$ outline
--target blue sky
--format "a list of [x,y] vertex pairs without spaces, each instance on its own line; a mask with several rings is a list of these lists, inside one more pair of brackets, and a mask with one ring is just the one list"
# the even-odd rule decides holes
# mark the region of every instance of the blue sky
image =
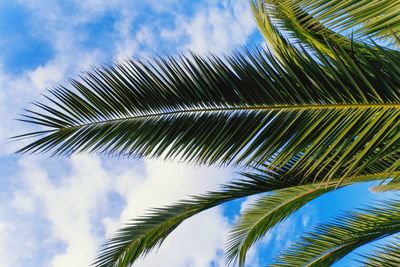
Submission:
[[[232,170],[185,166],[172,162],[121,159],[117,160],[94,155],[76,155],[69,158],[63,157],[51,158],[47,155],[33,156],[21,156],[12,153],[23,144],[8,141],[8,137],[25,132],[29,127],[14,120],[25,106],[41,98],[41,94],[57,83],[64,83],[68,79],[93,66],[111,63],[116,60],[156,55],[186,53],[191,50],[203,55],[209,51],[218,54],[226,54],[243,46],[262,45],[262,40],[257,31],[249,10],[247,1],[221,1],[213,0],[193,1],[163,0],[109,1],[105,0],[69,1],[43,0],[0,1],[0,92],[0,186],[0,258],[4,266],[86,266],[91,263],[100,245],[123,222],[141,214],[148,208],[171,203],[186,196],[205,192],[238,176]],[[237,201],[206,212],[191,219],[169,237],[161,249],[134,266],[223,266],[223,246],[230,228],[241,208],[253,200]],[[341,212],[389,195],[378,195],[368,192],[368,184],[344,189],[323,196],[307,205],[265,237],[249,255],[249,266],[264,266],[277,254],[308,229],[319,222],[326,221]],[[336,266],[354,266],[352,254]]]

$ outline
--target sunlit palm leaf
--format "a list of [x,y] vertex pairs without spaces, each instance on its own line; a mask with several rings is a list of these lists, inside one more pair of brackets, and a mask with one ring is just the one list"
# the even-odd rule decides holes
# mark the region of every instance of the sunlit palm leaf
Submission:
[[[332,190],[337,188],[337,181],[332,181],[327,184],[316,183],[305,185],[288,187],[283,189],[275,190],[269,194],[261,197],[257,200],[247,209],[241,214],[239,220],[230,234],[227,246],[227,251],[226,258],[228,263],[238,262],[240,266],[244,266],[246,255],[249,249],[269,231],[274,227],[287,218],[293,213],[312,200]],[[352,184],[348,181],[359,182],[364,182],[374,180],[379,180],[386,177],[378,175],[374,177],[348,177],[342,185],[345,186]]]
[[268,195],[261,197],[240,215],[239,221],[231,232],[229,238],[227,245],[227,250],[226,259],[228,263],[238,262],[239,266],[244,266],[247,253],[251,246],[263,237],[268,231],[304,205],[314,199],[323,194],[336,188],[337,183],[332,183],[328,185],[315,184],[291,187],[275,191]]
[[262,32],[267,41],[274,49],[277,54],[285,52],[284,45],[281,44],[285,42],[283,35],[290,38],[290,42],[298,42],[302,45],[306,45],[312,49],[315,47],[327,55],[334,56],[331,46],[338,46],[347,51],[350,52],[356,48],[358,52],[361,52],[368,57],[371,49],[376,49],[353,39],[347,38],[329,29],[315,19],[299,5],[291,0],[256,0],[251,2],[252,6],[253,14],[261,32]]
[[[396,0],[334,0],[292,0],[291,3],[295,6],[301,5],[312,16],[321,23],[329,28],[339,32],[347,32],[352,31],[356,37],[361,38],[371,37],[388,38],[392,40],[392,33],[399,33],[400,29],[400,2]],[[312,23],[308,26],[312,27]]]
[[374,267],[378,267],[382,266],[389,267],[396,267],[400,266],[400,238],[399,236],[392,238],[386,242],[382,245],[376,247],[379,248],[369,254],[363,255],[361,256],[366,260],[362,261],[363,266]]
[[359,212],[347,212],[331,223],[321,225],[317,227],[311,232],[307,234],[299,241],[282,254],[273,266],[329,266],[342,258],[355,249],[363,245],[378,239],[400,232],[400,205],[397,200],[380,202],[376,206],[363,209]]

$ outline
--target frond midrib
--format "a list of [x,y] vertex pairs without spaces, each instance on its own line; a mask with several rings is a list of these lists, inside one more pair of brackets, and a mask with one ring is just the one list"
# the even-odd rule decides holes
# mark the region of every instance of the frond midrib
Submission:
[[177,115],[181,114],[200,113],[230,112],[233,111],[297,111],[302,110],[335,109],[400,109],[400,103],[357,103],[355,104],[305,104],[283,105],[266,105],[244,106],[236,106],[205,108],[195,108],[183,110],[177,110],[139,115],[135,115],[128,117],[110,119],[104,120],[100,120],[92,122],[75,125],[67,127],[62,128],[67,129],[80,128],[99,124],[119,122],[129,120],[134,120],[165,116]]

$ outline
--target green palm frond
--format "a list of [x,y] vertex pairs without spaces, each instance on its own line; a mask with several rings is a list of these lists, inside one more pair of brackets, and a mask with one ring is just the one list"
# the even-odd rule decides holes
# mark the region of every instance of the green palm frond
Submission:
[[240,164],[247,166],[269,161],[271,168],[280,167],[294,157],[299,156],[293,171],[306,173],[308,177],[323,177],[327,179],[387,172],[389,177],[391,172],[398,170],[400,111],[400,72],[400,56],[389,55],[383,50],[373,52],[375,59],[371,60],[361,56],[356,58],[341,49],[333,49],[339,60],[332,60],[319,53],[318,62],[306,52],[289,46],[292,55],[278,59],[267,51],[246,52],[223,58],[215,57],[202,58],[193,54],[193,58],[182,57],[179,61],[172,58],[144,63],[137,61],[130,61],[111,67],[99,68],[83,76],[81,81],[72,80],[72,88],[60,87],[50,92],[49,103],[35,103],[39,110],[30,110],[25,116],[24,121],[44,126],[47,131],[34,132],[22,136],[39,138],[19,151],[22,152],[43,152],[51,150],[55,154],[70,153],[83,151],[100,152],[113,155],[179,158],[187,162],[214,164]]
[[292,46],[289,42],[283,35],[281,31],[276,27],[272,21],[271,15],[265,5],[263,1],[260,0],[250,1],[253,15],[256,23],[260,32],[267,42],[273,51],[275,56],[279,59],[281,55],[285,57],[292,57],[293,51]]
[[210,192],[200,196],[195,196],[188,200],[181,201],[176,204],[162,208],[154,209],[147,215],[134,220],[118,231],[116,235],[105,244],[104,248],[95,263],[96,266],[127,266],[142,256],[161,245],[171,232],[185,220],[203,211],[232,200],[287,187],[294,185],[297,181],[286,181],[284,182],[280,179],[282,174],[278,172],[270,172],[264,169],[263,173],[242,173],[247,177],[223,186],[221,191]]
[[377,206],[362,209],[358,212],[348,212],[337,218],[334,222],[318,226],[311,232],[307,234],[281,255],[273,266],[329,266],[342,258],[355,249],[363,245],[371,242],[400,232],[400,203],[396,200],[379,202]]
[[[334,58],[335,54],[331,47],[339,47],[350,54],[355,53],[361,54],[366,57],[373,57],[370,52],[377,49],[375,46],[367,43],[365,39],[358,40],[354,38],[354,34],[347,34],[348,38],[328,28],[309,14],[306,8],[296,1],[290,0],[252,0],[251,5],[254,17],[262,34],[277,56],[281,54],[291,54],[291,46],[294,42],[306,47],[311,51],[315,48],[326,55]],[[395,48],[399,46],[388,46],[380,49],[385,49],[387,53],[394,54],[400,53],[397,49],[389,49],[389,47]],[[398,38],[393,32],[390,36],[393,44],[398,43]]]
[[[289,216],[303,205],[319,195],[336,188],[336,182],[332,181],[330,185],[324,184],[306,185],[298,186],[301,180],[298,176],[284,180],[280,178],[285,174],[280,171],[272,172],[265,168],[247,173],[240,173],[245,177],[222,187],[221,191],[210,192],[200,196],[195,196],[188,200],[181,201],[176,204],[162,208],[152,209],[147,215],[134,220],[119,230],[115,236],[105,244],[104,248],[95,263],[96,266],[126,266],[148,253],[162,244],[172,231],[187,219],[201,212],[229,201],[257,194],[268,192],[273,193],[260,199],[263,201],[256,205],[260,208],[264,207],[264,220],[260,223],[268,223],[265,227],[258,229],[258,237],[262,236],[271,228]],[[354,182],[362,182],[383,179],[385,175],[363,176],[345,179],[343,186]],[[234,255],[233,246],[228,244],[228,255]],[[284,204],[279,205],[278,201],[286,199]],[[248,245],[249,247],[257,240],[253,239]],[[286,170],[291,166],[285,166]]]
[[[392,39],[392,33],[399,33],[400,29],[400,2],[396,0],[324,0],[291,0],[290,3],[295,6],[302,6],[313,18],[329,28],[337,32],[353,31],[355,38],[370,38],[372,37]],[[308,26],[312,29],[313,25],[311,21]]]
[[395,237],[390,239],[390,241],[384,243],[383,245],[377,246],[377,249],[373,252],[369,254],[361,255],[364,259],[362,262],[363,266],[374,267],[378,267],[382,266],[389,267],[396,267],[400,266],[400,236]]
[[285,40],[276,41],[284,36],[290,38],[290,42],[297,41],[302,45],[306,45],[311,49],[316,47],[328,56],[334,56],[331,46],[338,46],[349,52],[355,49],[359,52],[361,52],[367,56],[370,54],[369,50],[374,48],[353,39],[347,38],[329,29],[315,19],[299,5],[291,0],[255,0],[251,1],[253,14],[261,32],[264,36],[269,44],[272,45],[276,53],[281,53]]
[[245,211],[241,214],[238,222],[231,232],[228,240],[227,247],[226,259],[228,263],[238,262],[240,266],[244,266],[246,257],[248,250],[270,230],[288,217],[294,212],[312,200],[323,194],[337,188],[337,183],[332,183],[328,185],[314,184],[291,187],[274,191],[269,195],[264,196],[260,198]]
[[377,192],[396,191],[399,191],[400,189],[400,173],[392,173],[391,178],[391,179],[386,180],[382,181],[379,185],[373,186],[370,191]]
[[[328,192],[338,188],[336,180],[329,183],[318,183],[303,185],[291,186],[281,189],[277,189],[267,195],[263,196],[258,199],[246,210],[241,214],[239,220],[232,230],[227,243],[226,259],[228,263],[238,262],[240,266],[244,267],[247,251],[269,231],[287,218],[296,211],[312,200]],[[352,184],[352,182],[360,182],[375,181],[383,179],[385,175],[381,176],[378,175],[374,177],[368,176],[348,177],[341,186],[347,186]],[[299,178],[294,178],[293,181],[299,181]],[[251,177],[249,173],[245,175]]]

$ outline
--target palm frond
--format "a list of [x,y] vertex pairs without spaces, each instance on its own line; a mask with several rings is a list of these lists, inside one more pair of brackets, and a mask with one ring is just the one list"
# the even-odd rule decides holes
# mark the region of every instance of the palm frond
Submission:
[[297,210],[312,200],[325,193],[337,188],[337,183],[332,183],[328,185],[314,184],[291,187],[274,191],[270,194],[260,198],[246,210],[241,214],[238,222],[230,233],[227,245],[226,259],[228,263],[238,262],[240,266],[244,266],[246,257],[248,250],[270,230],[288,217]]
[[222,186],[222,190],[208,193],[198,196],[194,196],[189,200],[185,200],[181,201],[176,204],[162,208],[153,209],[146,215],[132,221],[118,231],[116,235],[106,243],[103,250],[94,264],[97,266],[127,266],[132,263],[137,259],[145,255],[162,244],[169,234],[185,220],[203,211],[232,200],[287,187],[294,185],[297,181],[281,181],[282,174],[278,172],[270,172],[264,169],[263,173],[243,173],[244,178]]
[[390,238],[390,241],[385,242],[385,244],[378,246],[376,250],[369,254],[361,255],[364,260],[361,262],[363,266],[374,267],[386,266],[387,267],[395,267],[400,266],[400,236],[395,236],[397,237]]
[[253,15],[256,23],[260,32],[267,42],[267,43],[273,51],[275,56],[279,59],[281,56],[285,57],[293,57],[293,51],[292,47],[293,47],[283,35],[281,31],[274,25],[271,18],[271,14],[267,10],[264,1],[259,0],[255,0],[250,2]]
[[[337,32],[345,32],[352,31],[356,38],[369,38],[373,37],[380,38],[384,38],[392,40],[392,32],[397,33],[400,31],[400,2],[397,0],[359,0],[355,1],[351,0],[295,0],[289,1],[293,5],[302,7],[315,19],[327,27]],[[309,24],[312,30],[312,23]]]
[[[301,186],[296,189],[302,179],[298,177],[282,180],[284,170],[272,172],[265,168],[261,168],[251,172],[241,173],[244,178],[222,186],[222,190],[213,192],[209,192],[203,195],[195,196],[188,200],[183,200],[173,205],[162,208],[153,209],[145,216],[133,220],[117,232],[115,236],[105,244],[104,248],[95,263],[96,266],[125,266],[130,264],[139,258],[144,256],[148,253],[162,244],[172,231],[187,219],[203,211],[222,204],[229,201],[257,194],[274,191],[271,200],[264,199],[264,203],[276,203],[285,197],[293,200],[286,203],[286,208],[277,209],[277,206],[273,207],[265,206],[265,209],[276,209],[268,214],[270,218],[274,217],[269,224],[270,228],[284,219],[318,194],[331,190],[336,188],[336,182],[332,181],[331,185],[321,184],[315,185],[315,192],[311,192],[311,190],[300,199],[297,199],[298,195],[291,196],[290,194],[297,194],[305,188],[314,187],[310,185]],[[362,182],[374,180],[379,180],[385,177],[385,174],[379,174],[375,176],[348,177],[343,185],[353,182]],[[264,227],[264,232],[259,235],[265,234],[268,229]],[[282,169],[290,169],[289,165]],[[286,209],[286,213],[279,213]]]
[[286,50],[282,44],[286,42],[283,36],[288,37],[291,44],[295,41],[312,49],[316,46],[322,52],[329,56],[333,57],[334,53],[331,47],[339,47],[348,52],[352,52],[356,51],[367,56],[374,47],[361,43],[356,40],[345,37],[329,29],[315,19],[299,5],[290,0],[252,0],[252,6],[253,14],[261,32],[264,36],[269,44],[273,47],[276,53],[282,53],[282,50]]
[[[149,61],[133,60],[95,69],[72,81],[70,87],[59,86],[48,93],[46,101],[35,103],[35,107],[26,111],[21,120],[42,127],[37,131],[21,135],[15,138],[36,138],[32,143],[22,148],[19,152],[37,153],[50,151],[55,155],[87,151],[119,156],[178,158],[184,161],[202,164],[240,164],[244,167],[267,165],[266,175],[246,174],[246,178],[224,186],[221,191],[212,192],[157,209],[125,226],[107,243],[95,264],[99,266],[129,265],[161,244],[169,234],[185,220],[200,212],[234,199],[265,192],[276,191],[270,195],[262,197],[243,217],[232,233],[228,249],[228,260],[239,258],[239,263],[243,265],[247,250],[269,230],[307,202],[332,189],[363,179],[394,178],[384,186],[396,186],[400,170],[400,53],[394,53],[375,44],[366,45],[346,39],[338,33],[354,29],[355,38],[378,37],[398,41],[397,35],[400,29],[399,5],[397,0],[367,1],[311,0],[252,1],[253,11],[261,30],[270,42],[275,54],[264,50],[236,52],[231,56],[219,57],[215,56],[201,57],[194,54],[177,58],[157,58]],[[278,266],[291,266],[303,263],[316,266],[333,263],[359,246],[400,231],[400,206],[393,201],[384,203],[385,208],[370,208],[361,213],[350,213],[336,222],[319,227],[280,259]],[[283,28],[301,41],[300,45],[292,45],[277,28]],[[278,11],[274,16],[264,7],[265,2]],[[312,182],[319,182],[314,185],[298,185]],[[307,48],[313,48],[312,55]]]
[[376,206],[362,209],[358,212],[348,212],[339,217],[334,221],[330,223],[317,226],[313,231],[308,233],[298,242],[297,242],[278,258],[274,266],[328,266],[336,262],[355,249],[365,244],[391,235],[400,232],[400,205],[397,200],[379,202]]
[[47,129],[23,135],[38,138],[19,152],[45,152],[51,150],[55,155],[83,151],[98,152],[121,156],[137,156],[179,158],[187,162],[214,164],[241,164],[245,166],[260,164],[269,161],[271,168],[280,167],[294,157],[300,155],[293,171],[306,173],[308,177],[323,177],[327,179],[387,172],[389,177],[391,172],[398,170],[400,110],[400,69],[400,56],[389,55],[383,50],[373,52],[374,60],[361,56],[357,58],[340,49],[333,49],[339,60],[332,60],[320,53],[318,61],[305,52],[288,45],[292,52],[279,60],[267,51],[245,52],[222,58],[214,56],[203,58],[195,55],[191,58],[183,57],[179,61],[173,58],[156,60],[151,62],[129,61],[111,67],[99,68],[82,76],[81,80],[72,80],[72,88],[60,87],[50,92],[49,103],[35,103],[39,110],[29,110],[22,120],[43,126]]
[[[344,180],[340,187],[337,186],[337,181],[332,181],[329,183],[318,183],[303,185],[294,185],[281,189],[274,190],[267,195],[261,197],[257,200],[246,210],[240,215],[239,220],[231,232],[227,244],[226,261],[229,263],[238,262],[240,266],[244,267],[247,251],[269,231],[283,221],[300,208],[312,200],[330,191],[337,189],[341,187],[350,185],[354,182],[378,181],[384,179],[384,176],[378,175],[374,177],[368,176],[351,177],[339,180]],[[293,181],[302,181],[298,178],[294,178]],[[245,175],[251,177],[249,173]]]

